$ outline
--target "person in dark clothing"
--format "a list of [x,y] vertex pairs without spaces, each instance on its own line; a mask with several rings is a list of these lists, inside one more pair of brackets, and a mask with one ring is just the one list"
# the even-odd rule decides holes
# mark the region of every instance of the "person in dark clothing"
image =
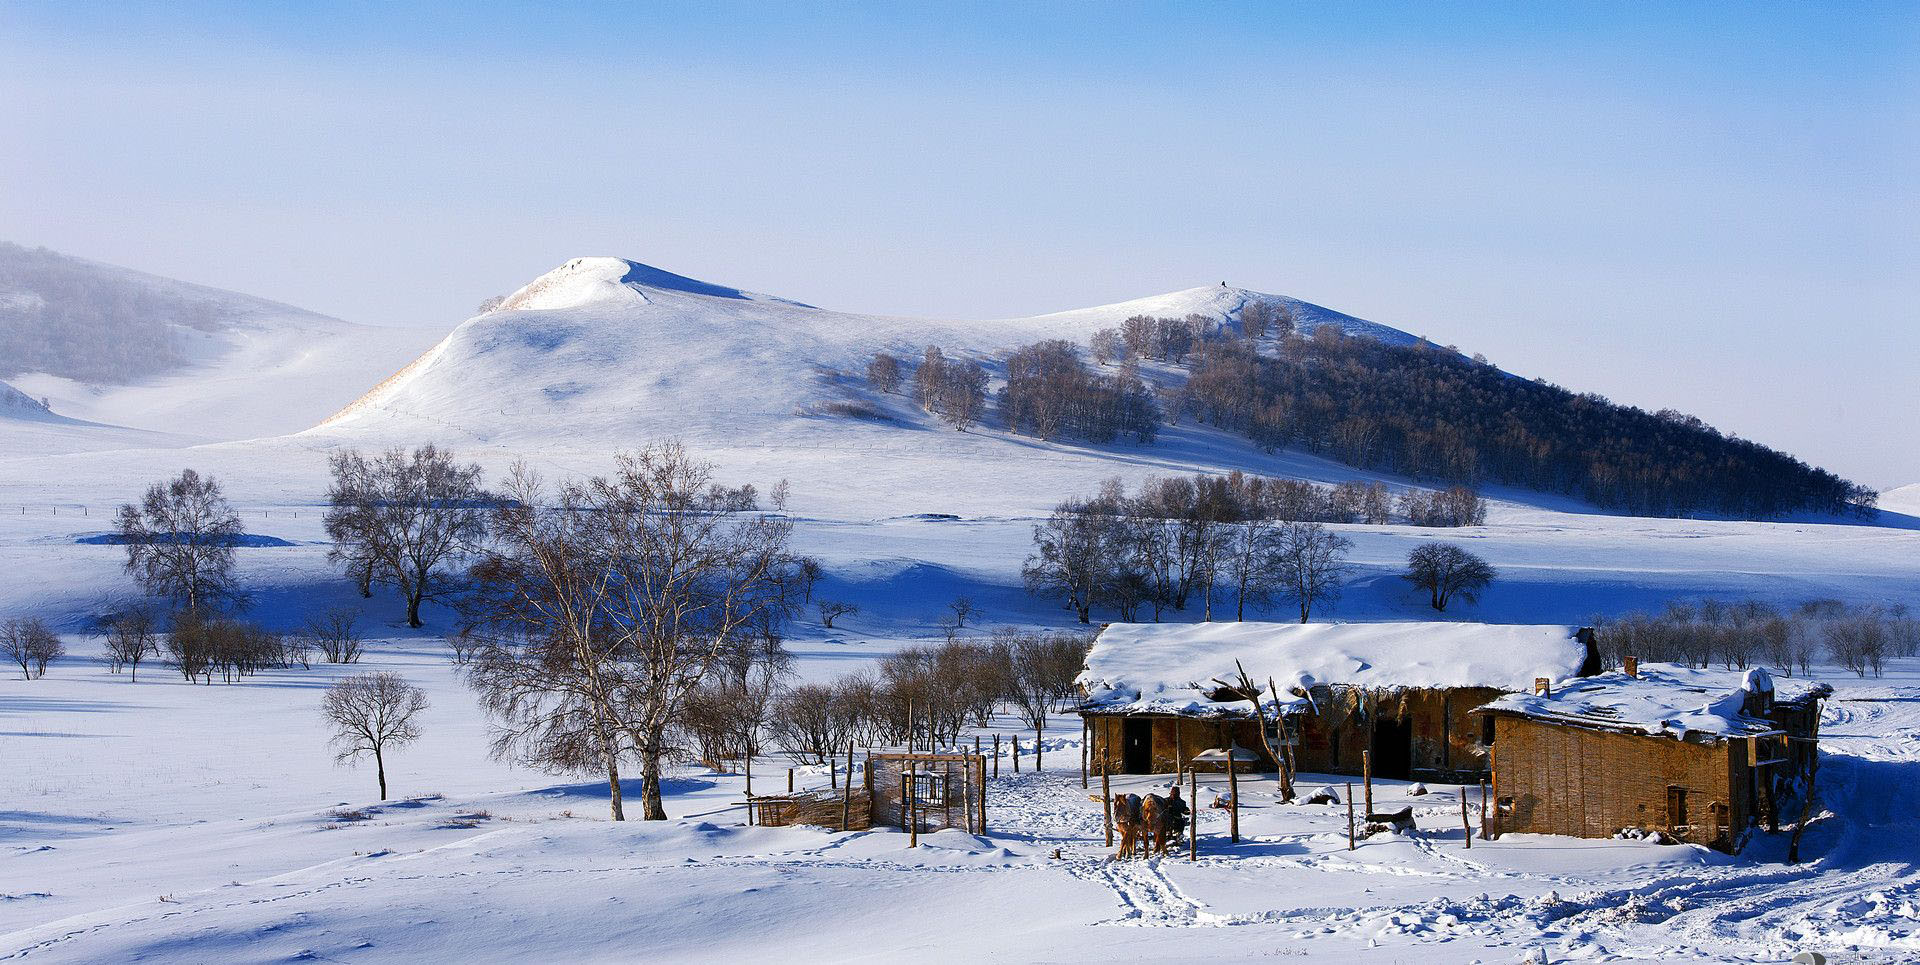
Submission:
[[1177,840],[1186,830],[1191,814],[1190,807],[1181,794],[1180,787],[1176,784],[1171,790],[1167,799],[1166,820],[1170,838]]

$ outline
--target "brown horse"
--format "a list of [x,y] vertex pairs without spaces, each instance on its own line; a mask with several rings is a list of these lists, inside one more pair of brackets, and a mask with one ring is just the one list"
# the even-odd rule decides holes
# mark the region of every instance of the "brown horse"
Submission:
[[1142,821],[1150,835],[1150,854],[1163,855],[1167,852],[1169,844],[1177,842],[1180,834],[1185,829],[1189,813],[1189,807],[1182,797],[1179,788],[1174,786],[1167,797],[1149,794],[1142,806]]
[[1147,829],[1143,821],[1143,805],[1139,795],[1124,793],[1113,795],[1111,803],[1113,820],[1120,837],[1119,848],[1114,858],[1128,858],[1134,856]]

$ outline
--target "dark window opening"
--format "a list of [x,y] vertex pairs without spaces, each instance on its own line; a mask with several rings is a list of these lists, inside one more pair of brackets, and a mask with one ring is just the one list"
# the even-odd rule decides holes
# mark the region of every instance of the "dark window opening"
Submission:
[[1488,714],[1482,716],[1482,730],[1481,741],[1483,745],[1491,747],[1495,743],[1496,729],[1496,721],[1494,715]]
[[1668,825],[1670,829],[1685,828],[1689,823],[1688,819],[1687,798],[1688,789],[1682,786],[1669,786],[1667,807],[1668,813]]

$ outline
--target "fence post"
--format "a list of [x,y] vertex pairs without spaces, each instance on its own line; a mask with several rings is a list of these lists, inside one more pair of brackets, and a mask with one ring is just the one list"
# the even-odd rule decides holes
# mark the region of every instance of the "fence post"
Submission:
[[1461,813],[1466,849],[1471,850],[1473,834],[1468,809],[1468,798],[1470,790],[1467,786],[1461,786],[1460,791],[1460,797]]
[[1480,784],[1480,819],[1481,823],[1480,836],[1482,840],[1488,840],[1488,829],[1487,825],[1488,815],[1488,784],[1483,780]]
[[1197,788],[1197,770],[1189,768],[1190,792],[1189,810],[1190,814],[1190,861],[1197,861],[1198,817],[1200,811],[1197,804],[1198,799]]
[[1110,779],[1106,769],[1103,765],[1102,773],[1103,825],[1107,847],[1113,847],[1112,806],[1110,788]]
[[986,786],[987,768],[985,758],[976,755],[975,763],[979,770],[979,780],[980,794],[978,802],[978,826],[982,835],[987,834],[986,799]]
[[998,773],[999,761],[1001,753],[1000,746],[1000,736],[996,733],[993,737],[993,762],[992,775],[994,779],[998,779]]
[[1374,812],[1371,783],[1371,772],[1370,749],[1362,751],[1363,775],[1365,802],[1365,810],[1370,821]]
[[1089,738],[1090,728],[1090,722],[1083,716],[1083,734],[1081,752],[1081,773],[1083,790],[1089,786],[1089,756],[1090,742]]
[[[1229,742],[1227,767],[1229,772],[1230,822],[1230,842],[1237,844],[1239,840],[1238,827],[1237,767],[1233,757],[1233,752],[1238,749],[1236,744]],[[1197,799],[1193,805],[1197,807]]]
[[1355,837],[1355,823],[1352,788],[1352,782],[1346,782],[1346,797],[1348,824],[1349,850],[1355,850],[1356,846]]
[[1013,770],[1016,774],[1020,772],[1019,749],[1019,736],[1017,735],[1010,735],[1011,747],[1011,757],[1013,766]]
[[847,755],[848,765],[845,780],[843,784],[842,831],[850,830],[850,804],[854,763],[853,758],[854,749],[852,740],[850,738]]
[[917,821],[914,814],[915,784],[912,768],[913,762],[909,759],[903,763],[903,799],[910,838],[909,848],[917,848]]

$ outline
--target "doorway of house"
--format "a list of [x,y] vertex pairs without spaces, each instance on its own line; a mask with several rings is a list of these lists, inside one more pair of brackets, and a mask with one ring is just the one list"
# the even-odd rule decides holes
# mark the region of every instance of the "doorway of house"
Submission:
[[1371,743],[1371,765],[1373,776],[1381,778],[1406,780],[1411,778],[1411,719],[1381,719],[1374,722]]
[[1122,750],[1124,773],[1135,774],[1152,773],[1152,719],[1128,717],[1123,719]]

